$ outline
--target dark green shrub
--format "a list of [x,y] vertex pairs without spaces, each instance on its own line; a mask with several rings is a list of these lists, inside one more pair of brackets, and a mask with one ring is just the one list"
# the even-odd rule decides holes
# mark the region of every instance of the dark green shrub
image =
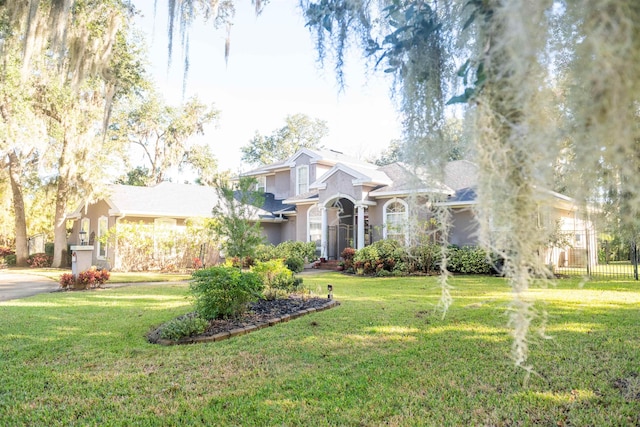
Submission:
[[304,269],[304,261],[302,257],[295,255],[291,255],[284,260],[284,262],[287,268],[294,273],[298,273],[303,271]]
[[8,266],[15,266],[17,262],[17,258],[15,254],[9,254],[4,257],[4,259]]
[[279,258],[276,253],[277,251],[275,246],[271,244],[261,244],[256,247],[255,258],[258,261],[264,262],[272,259]]
[[160,334],[161,338],[176,341],[180,340],[182,338],[202,334],[207,329],[209,322],[193,313],[178,317],[168,322],[162,326]]
[[232,267],[220,266],[195,271],[192,275],[193,279],[190,286],[190,291],[195,299],[196,310],[200,316],[206,319],[237,317],[246,311],[248,302],[259,300],[264,286],[260,277],[255,272],[244,272],[237,268]]
[[406,253],[397,241],[389,239],[378,241],[357,251],[354,256],[353,263],[354,268],[358,274],[373,275],[378,275],[382,269],[389,272],[393,271],[397,263],[401,262],[405,259]]
[[45,253],[48,255],[53,256],[54,254],[54,243],[50,242],[46,243],[45,244]]
[[441,258],[441,249],[439,245],[431,244],[426,244],[424,245],[411,247],[406,258],[407,268],[408,272],[415,273],[420,273],[431,274],[438,271]]
[[452,244],[448,249],[448,259],[447,268],[451,273],[472,274],[487,274],[491,273],[493,267],[485,251],[479,247],[467,246],[459,247]]
[[278,258],[282,258],[286,259],[295,256],[302,258],[303,262],[305,260],[309,261],[316,258],[316,246],[315,242],[286,241],[276,246],[276,254]]

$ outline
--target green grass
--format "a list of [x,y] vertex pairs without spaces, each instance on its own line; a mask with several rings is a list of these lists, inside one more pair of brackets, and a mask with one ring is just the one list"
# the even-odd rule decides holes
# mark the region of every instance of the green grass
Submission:
[[[169,282],[189,280],[192,276],[189,274],[168,273],[150,272],[133,272],[129,273],[111,272],[109,283],[132,283],[155,282]],[[71,273],[71,269],[51,268],[22,268],[12,267],[7,271],[24,274],[30,274],[47,277],[58,282],[62,274]]]
[[509,357],[511,341],[506,324],[510,292],[504,280],[496,278],[455,277],[454,304],[445,320],[432,312],[439,295],[435,278],[405,278],[364,279],[331,273],[304,277],[305,283],[322,295],[330,282],[341,306],[236,338],[215,343],[167,347],[148,344],[143,336],[152,328],[190,310],[186,284],[137,286],[87,292],[56,293],[0,303],[0,425],[308,425],[435,425],[637,425],[640,421],[640,401],[616,388],[616,380],[623,379],[639,388],[640,360],[640,284],[630,281],[591,282],[580,288],[577,280],[561,281],[557,288],[533,291],[549,315],[547,332],[553,340],[538,339],[531,343],[530,360],[537,371],[523,387],[524,372],[514,367]]

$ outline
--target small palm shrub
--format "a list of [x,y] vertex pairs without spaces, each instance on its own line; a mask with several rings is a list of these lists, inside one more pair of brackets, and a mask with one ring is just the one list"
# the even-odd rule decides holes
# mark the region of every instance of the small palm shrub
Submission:
[[259,275],[253,272],[244,272],[237,268],[226,266],[218,266],[195,271],[192,275],[193,280],[190,285],[190,292],[195,300],[196,311],[203,319],[231,318],[238,317],[246,311],[248,303],[259,299],[264,285]]

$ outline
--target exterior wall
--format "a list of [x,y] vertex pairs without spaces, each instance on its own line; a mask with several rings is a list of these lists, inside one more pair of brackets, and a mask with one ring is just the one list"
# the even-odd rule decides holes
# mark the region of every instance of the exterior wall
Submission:
[[384,204],[386,201],[385,199],[376,200],[377,205],[367,207],[368,217],[368,222],[371,229],[372,237],[372,242],[373,242],[383,239],[383,220],[384,216],[383,209]]
[[458,246],[477,245],[478,243],[478,224],[474,214],[470,209],[452,209],[452,226],[449,238],[450,243]]
[[282,242],[281,236],[282,224],[280,223],[261,223],[263,234],[267,242],[276,245]]
[[269,175],[265,177],[266,186],[265,191],[265,192],[274,193],[276,192],[276,176],[274,175]]
[[321,177],[323,175],[331,169],[331,166],[316,164],[315,167],[315,177],[314,181]]
[[304,242],[308,242],[308,210],[314,205],[297,205],[297,221],[295,235],[295,240]]
[[362,199],[362,186],[355,186],[354,188],[353,181],[354,177],[341,171],[335,173],[325,181],[326,185],[326,189],[319,192],[319,199],[321,203],[324,203],[337,194],[348,195],[357,201]]
[[282,225],[281,238],[281,242],[285,241],[298,240],[296,235],[297,225],[297,216],[290,216],[287,222],[280,224]]
[[[292,196],[292,188],[291,184],[290,171],[278,171],[273,178],[274,183],[274,187],[268,187],[270,192],[274,194],[276,199],[282,200]],[[294,184],[295,186],[295,179]]]

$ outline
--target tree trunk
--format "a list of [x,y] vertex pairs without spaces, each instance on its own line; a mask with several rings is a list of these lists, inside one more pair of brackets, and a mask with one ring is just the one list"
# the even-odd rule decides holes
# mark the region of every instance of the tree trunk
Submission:
[[67,163],[67,150],[69,142],[65,136],[63,143],[62,152],[59,161],[59,173],[57,185],[54,226],[54,254],[52,263],[52,267],[57,268],[66,267],[64,254],[67,249],[66,212],[68,194],[69,190],[69,167]]
[[16,265],[22,267],[27,266],[28,254],[27,229],[26,224],[26,216],[21,181],[21,163],[17,154],[11,149],[8,154],[9,160],[9,172],[12,191],[13,203],[14,208],[15,226]]

